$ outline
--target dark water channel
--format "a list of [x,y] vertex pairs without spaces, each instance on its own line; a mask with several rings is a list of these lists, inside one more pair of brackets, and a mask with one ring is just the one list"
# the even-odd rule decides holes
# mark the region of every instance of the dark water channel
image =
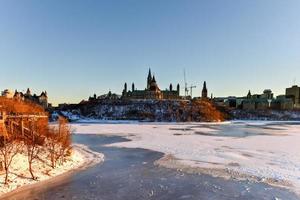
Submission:
[[120,137],[112,137],[96,135],[74,135],[74,142],[84,144],[90,147],[92,150],[104,153],[106,158],[104,163],[95,166],[79,172],[56,185],[50,186],[46,184],[41,187],[31,189],[11,195],[8,199],[15,200],[27,199],[42,200],[70,200],[83,200],[87,199],[108,200],[175,200],[179,199],[198,200],[204,200],[208,199],[215,200],[243,199],[252,200],[268,199],[273,200],[277,199],[288,200],[300,199],[294,194],[286,190],[265,185],[246,181],[226,180],[205,175],[196,175],[188,174],[175,170],[154,166],[153,162],[163,156],[161,153],[140,149],[133,149],[109,147],[103,145],[126,140]]

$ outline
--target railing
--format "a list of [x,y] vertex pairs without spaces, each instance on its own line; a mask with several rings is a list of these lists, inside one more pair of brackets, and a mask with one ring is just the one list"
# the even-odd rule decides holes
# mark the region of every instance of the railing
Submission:
[[24,118],[22,119],[27,118],[48,118],[48,116],[46,115],[7,115],[6,118],[9,119]]
[[4,131],[2,132],[4,133],[0,133],[0,135],[7,137],[8,136],[11,134],[12,135],[21,135],[27,137],[31,135],[29,134],[35,134],[34,130],[30,129],[32,128],[25,127],[24,122],[24,120],[35,121],[36,121],[39,119],[46,119],[49,117],[46,115],[6,115],[2,113],[1,118],[2,116],[2,121],[0,117],[0,130]]

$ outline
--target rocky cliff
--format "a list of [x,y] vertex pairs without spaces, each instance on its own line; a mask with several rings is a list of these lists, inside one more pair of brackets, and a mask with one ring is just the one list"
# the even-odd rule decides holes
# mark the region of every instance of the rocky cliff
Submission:
[[96,100],[81,103],[74,107],[70,108],[65,108],[65,111],[72,112],[72,113],[86,117],[97,119],[126,120],[160,121],[176,122],[199,121],[223,121],[225,118],[224,114],[218,110],[216,108],[210,101],[204,100],[195,100],[191,101],[179,100]]

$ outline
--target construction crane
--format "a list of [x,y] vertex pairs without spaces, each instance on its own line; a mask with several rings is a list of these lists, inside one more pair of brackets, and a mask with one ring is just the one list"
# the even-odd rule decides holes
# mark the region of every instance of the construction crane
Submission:
[[197,88],[196,87],[195,85],[192,85],[188,88],[190,88],[190,95],[192,99],[192,92],[193,88]]
[[185,100],[188,95],[189,90],[188,89],[188,85],[186,79],[186,73],[184,68],[184,82],[185,86],[184,91],[185,89]]
[[196,87],[195,85],[190,85],[188,88],[188,83],[187,82],[185,68],[184,71],[184,80],[185,88],[184,86],[185,94],[185,99],[189,96],[189,92],[190,92],[190,96],[192,99],[192,92],[193,88],[197,88]]

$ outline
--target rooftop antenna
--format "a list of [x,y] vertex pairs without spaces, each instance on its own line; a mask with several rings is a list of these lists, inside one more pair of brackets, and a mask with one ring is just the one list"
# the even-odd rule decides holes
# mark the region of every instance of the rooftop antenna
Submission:
[[296,85],[296,78],[294,78],[293,81],[293,85]]

